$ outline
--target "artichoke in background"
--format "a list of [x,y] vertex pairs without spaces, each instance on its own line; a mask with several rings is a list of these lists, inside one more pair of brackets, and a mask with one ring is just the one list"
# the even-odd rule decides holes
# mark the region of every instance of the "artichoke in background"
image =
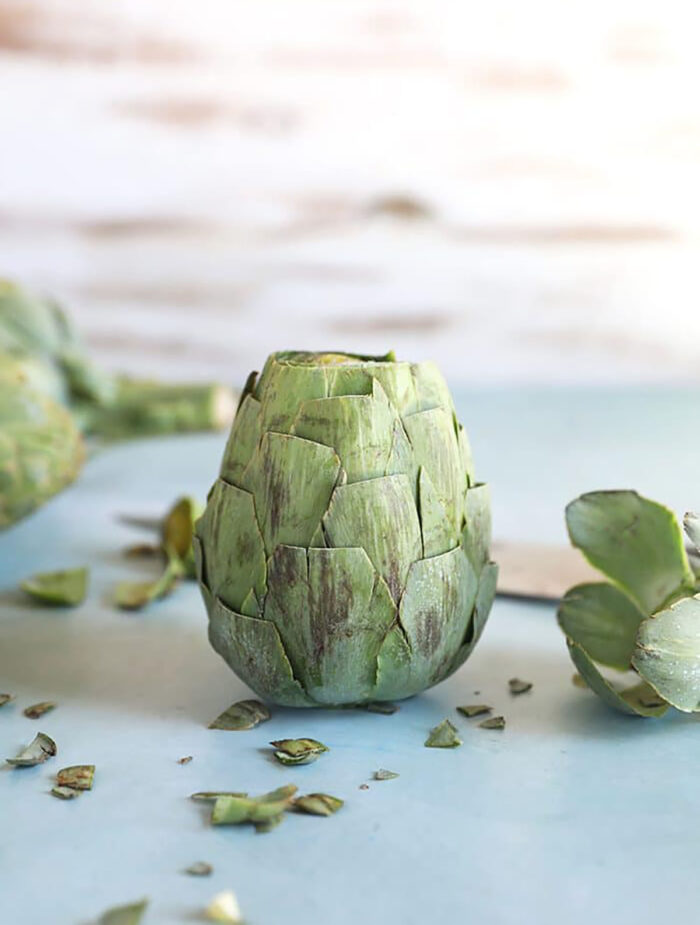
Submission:
[[88,436],[108,440],[150,435],[223,428],[229,425],[236,408],[232,389],[215,383],[181,385],[129,379],[103,371],[90,360],[84,345],[64,312],[52,301],[39,298],[12,282],[0,280],[0,415],[0,530],[32,511],[76,477],[83,455],[78,429]]
[[72,417],[64,407],[32,386],[20,364],[0,353],[0,530],[30,513],[71,482],[78,474],[84,458],[83,441]]
[[469,444],[442,376],[432,363],[397,362],[392,354],[383,357],[286,352],[271,355],[258,381],[254,373],[248,380],[204,515],[196,524],[195,549],[200,583],[210,619],[209,634],[212,645],[257,695],[288,706],[330,706],[409,697],[445,679],[463,663],[480,637],[495,594],[497,567],[489,560],[490,502],[487,486],[475,481]]
[[[700,584],[684,547],[682,530],[672,510],[630,491],[604,491],[585,494],[567,506],[566,519],[571,542],[608,581],[581,584],[568,590],[557,612],[559,623],[566,635],[570,656],[584,680],[607,704],[623,712],[643,716],[660,716],[672,705],[685,712],[700,711],[700,594]],[[636,670],[639,681],[625,690],[607,681],[596,665],[601,665],[621,671]],[[685,521],[687,535],[695,546],[700,546],[700,518],[689,513]]]

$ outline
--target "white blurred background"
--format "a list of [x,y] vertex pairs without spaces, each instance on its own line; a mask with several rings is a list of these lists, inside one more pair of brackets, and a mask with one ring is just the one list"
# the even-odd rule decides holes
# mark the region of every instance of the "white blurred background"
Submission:
[[518,0],[100,0],[0,0],[0,272],[58,295],[74,313],[99,358],[116,369],[238,381],[271,350],[288,347],[341,348],[435,358],[455,382],[667,382],[700,380],[700,65],[697,9],[685,2]]

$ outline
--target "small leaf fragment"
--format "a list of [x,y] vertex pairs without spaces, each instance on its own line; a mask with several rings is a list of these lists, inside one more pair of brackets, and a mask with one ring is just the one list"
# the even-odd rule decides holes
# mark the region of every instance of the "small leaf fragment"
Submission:
[[508,683],[510,692],[513,695],[517,695],[528,692],[532,689],[532,683],[518,678],[511,678]]
[[30,596],[37,601],[54,606],[76,606],[83,602],[87,593],[89,572],[86,567],[43,573],[37,573],[22,581],[20,587]]
[[123,550],[123,553],[126,558],[157,558],[163,556],[163,550],[160,546],[149,543],[139,543],[130,545]]
[[390,780],[399,777],[399,773],[384,769],[379,769],[373,773],[373,778],[378,781]]
[[185,576],[189,578],[195,578],[195,566],[193,548],[194,524],[202,512],[200,505],[192,497],[182,497],[175,502],[164,518],[161,529],[162,544],[164,549],[179,559],[183,563]]
[[7,763],[15,767],[30,767],[35,766],[44,762],[49,758],[57,755],[57,747],[54,741],[46,734],[39,732],[31,743],[14,758],[10,758],[6,759]]
[[220,797],[237,797],[244,798],[249,795],[245,792],[239,792],[205,791],[203,792],[196,792],[190,795],[191,799],[204,802],[210,801],[214,801]]
[[185,765],[189,763],[193,760],[193,756],[189,755],[191,756],[184,756],[177,760],[178,765]]
[[69,800],[77,798],[81,795],[81,791],[67,786],[55,785],[50,792],[53,796],[63,800]]
[[242,918],[239,905],[235,895],[233,891],[227,890],[216,895],[205,909],[205,916],[211,921],[226,923],[229,925],[240,925]]
[[7,693],[0,693],[0,707],[1,707],[10,702],[14,700],[14,695]]
[[194,876],[208,876],[212,874],[213,870],[213,866],[207,862],[199,861],[194,863],[185,869],[185,873]]
[[115,593],[115,602],[119,608],[129,610],[138,610],[143,608],[150,602],[163,598],[172,592],[184,573],[184,568],[179,559],[171,557],[162,573],[156,580],[149,582],[122,582],[118,584]]
[[391,715],[397,712],[399,709],[398,705],[387,701],[372,701],[361,705],[361,708],[368,712],[386,715]]
[[209,729],[230,730],[238,731],[251,729],[271,718],[271,714],[268,708],[258,700],[250,699],[240,701],[232,705],[209,724]]
[[58,771],[57,776],[57,784],[61,787],[68,787],[72,789],[83,791],[92,789],[95,770],[95,765],[77,765],[67,767]]
[[478,724],[480,728],[499,730],[503,730],[506,725],[505,717],[498,715],[500,716],[491,717],[483,721]]
[[308,814],[324,816],[328,816],[338,811],[344,804],[343,800],[333,796],[323,793],[312,793],[295,799],[293,805],[296,810]]
[[370,789],[368,784],[364,783],[360,785],[359,785],[358,789],[363,790],[368,790]]
[[266,824],[289,809],[297,789],[295,785],[286,785],[256,798],[224,795],[216,796],[211,818],[212,825],[236,825],[248,823],[259,824]]
[[447,719],[445,719],[431,730],[428,737],[424,743],[426,747],[443,748],[454,748],[462,745],[462,740],[459,738],[456,727]]
[[148,905],[148,898],[141,901],[125,905],[110,908],[103,913],[99,920],[98,925],[137,925],[141,922],[146,909]]
[[314,739],[302,738],[300,739],[285,739],[269,742],[275,749],[274,755],[277,760],[286,765],[308,764],[314,761],[323,753],[329,751],[328,747]]
[[574,673],[571,680],[573,685],[581,689],[590,690],[589,686],[580,673]]
[[456,707],[457,711],[461,713],[468,718],[470,718],[489,713],[492,711],[493,707],[483,704],[475,704],[473,705],[462,705]]
[[54,702],[47,701],[45,702],[41,702],[28,707],[23,712],[24,716],[31,719],[38,719],[55,708],[57,704]]

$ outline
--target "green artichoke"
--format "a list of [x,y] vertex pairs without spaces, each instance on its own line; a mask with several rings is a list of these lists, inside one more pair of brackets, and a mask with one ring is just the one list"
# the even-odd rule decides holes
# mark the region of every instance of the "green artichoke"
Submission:
[[490,505],[488,486],[475,481],[469,445],[442,376],[432,363],[397,362],[392,354],[383,357],[286,352],[271,355],[260,378],[249,376],[224,454],[221,470],[194,534],[198,576],[209,615],[210,642],[232,668],[260,697],[288,706],[334,706],[404,698],[428,688],[452,674],[470,654],[483,629],[495,594],[497,567],[489,561]]
[[[565,514],[571,542],[608,581],[586,583],[570,588],[559,606],[558,620],[565,633],[571,658],[586,683],[609,705],[622,712],[642,716],[660,716],[672,705],[685,712],[700,710],[700,594],[700,578],[694,573],[684,545],[681,527],[671,510],[632,491],[588,492],[570,504]],[[613,684],[599,671],[598,664],[623,672],[636,671],[635,684],[625,689]],[[690,542],[700,548],[700,518],[689,513],[684,520]]]
[[27,380],[22,367],[0,352],[0,530],[30,513],[71,482],[79,472],[84,456],[82,438],[71,416],[64,407],[33,387]]

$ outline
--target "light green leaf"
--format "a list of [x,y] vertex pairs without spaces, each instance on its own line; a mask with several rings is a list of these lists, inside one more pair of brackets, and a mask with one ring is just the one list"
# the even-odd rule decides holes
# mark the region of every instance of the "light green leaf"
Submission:
[[313,815],[325,816],[329,816],[335,813],[344,805],[344,801],[336,797],[323,793],[314,793],[294,799],[293,808],[300,812]]
[[240,488],[243,474],[253,455],[258,444],[261,433],[260,408],[260,403],[252,394],[248,394],[242,400],[237,412],[224,452],[220,472],[220,476],[222,480]]
[[664,699],[683,712],[695,712],[700,710],[700,595],[676,602],[670,607],[643,621],[640,627],[637,644],[632,662],[639,673]]
[[466,473],[463,466],[453,422],[452,409],[434,408],[407,416],[402,420],[412,446],[416,463],[430,475],[431,482],[455,532],[462,528],[464,494],[466,485]]
[[684,525],[687,536],[697,551],[700,552],[700,514],[689,512],[684,515]]
[[668,704],[660,703],[656,693],[650,685],[644,682],[619,691],[602,675],[592,660],[581,646],[571,640],[567,640],[570,655],[581,676],[592,690],[609,706],[622,713],[646,717],[657,717],[662,715],[668,710]]
[[431,730],[428,737],[424,743],[426,747],[441,748],[454,748],[462,745],[462,740],[459,738],[456,727],[447,718]]
[[34,599],[42,603],[57,606],[76,606],[84,601],[87,593],[89,573],[88,568],[82,567],[74,569],[43,573],[38,573],[21,582],[21,588]]
[[373,773],[373,778],[378,781],[382,781],[394,779],[399,777],[400,775],[396,772],[391,771],[386,769],[379,769]]
[[466,490],[464,505],[465,524],[462,533],[462,546],[478,575],[490,559],[491,529],[491,500],[489,486],[483,483],[478,483]]
[[484,720],[478,724],[480,728],[491,730],[503,730],[506,726],[506,722],[504,716],[497,716],[491,717]]
[[258,700],[250,699],[237,702],[232,705],[208,725],[210,729],[226,730],[230,731],[249,730],[270,719],[271,715],[269,709]]
[[117,585],[115,592],[115,602],[119,608],[129,610],[140,610],[153,601],[164,598],[172,592],[184,574],[184,566],[178,558],[170,558],[167,563],[165,568],[159,577],[153,581],[147,582],[122,582]]
[[328,747],[314,739],[303,738],[299,739],[289,739],[275,740],[270,743],[275,749],[274,756],[281,764],[290,765],[307,764],[313,762],[325,752],[329,751]]
[[575,586],[567,592],[558,609],[558,622],[566,636],[583,647],[592,660],[622,671],[629,669],[639,626],[644,617],[643,613],[629,597],[615,586],[604,583],[591,583]]
[[161,536],[162,544],[167,556],[176,556],[183,563],[185,575],[189,578],[195,577],[195,564],[193,548],[194,526],[196,520],[202,513],[201,505],[191,497],[182,497],[175,502],[164,518],[161,529]]
[[459,534],[454,525],[454,519],[449,517],[443,503],[440,499],[427,471],[422,467],[419,472],[418,487],[419,509],[423,548],[423,559],[445,553],[457,546],[459,542]]
[[63,800],[71,800],[81,796],[81,791],[67,786],[59,785],[54,785],[49,793],[57,798]]
[[149,902],[147,898],[138,902],[111,908],[104,912],[100,918],[98,925],[139,925],[144,915]]
[[676,518],[671,510],[632,491],[602,491],[585,494],[569,504],[566,510],[566,522],[572,544],[581,550],[590,563],[631,596],[645,614],[651,614],[660,608],[672,597],[694,587],[694,580],[684,548],[681,530]]

